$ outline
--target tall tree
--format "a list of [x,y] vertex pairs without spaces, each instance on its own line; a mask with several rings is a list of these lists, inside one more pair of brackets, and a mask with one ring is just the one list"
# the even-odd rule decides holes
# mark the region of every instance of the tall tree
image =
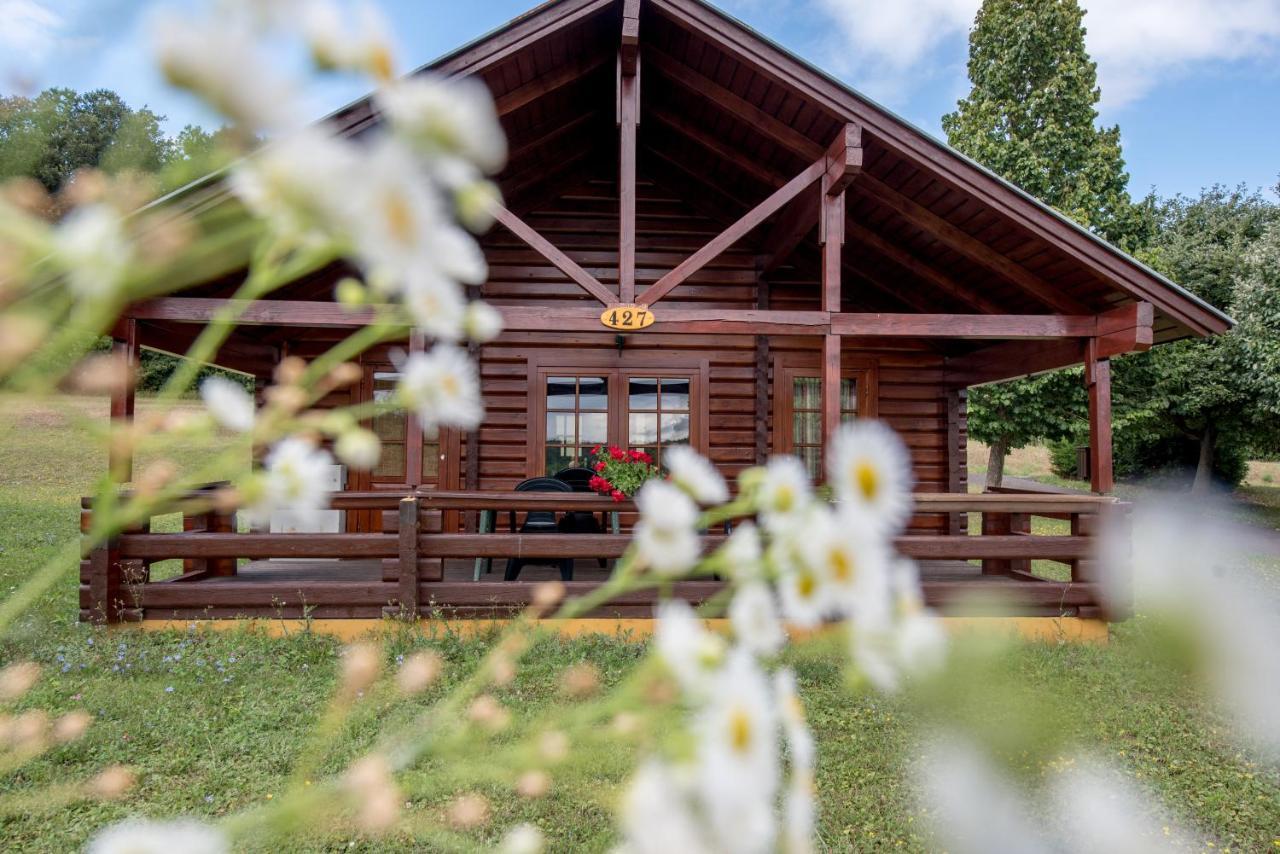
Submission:
[[1239,325],[1228,333],[1208,339],[1186,339],[1123,359],[1116,370],[1117,392],[1124,399],[1123,415],[1117,422],[1117,444],[1159,449],[1154,460],[1195,462],[1194,490],[1206,490],[1215,475],[1238,475],[1225,469],[1223,457],[1239,463],[1249,451],[1276,451],[1280,423],[1280,289],[1280,210],[1258,193],[1213,186],[1197,198],[1175,197],[1160,205],[1160,229],[1146,256],[1152,265],[1189,290],[1235,317]]
[[[1085,50],[1083,12],[1075,0],[984,0],[970,34],[968,71],[973,89],[942,122],[950,144],[1036,197],[1124,249],[1135,250],[1149,234],[1150,217],[1143,207],[1134,205],[1128,195],[1118,127],[1098,127],[1096,67]],[[969,398],[969,434],[991,444],[987,486],[1000,485],[1006,452],[1036,440],[1059,438],[1069,418],[1048,419],[1039,430],[1019,413],[1066,412],[1084,401],[1061,381],[1038,378],[974,389]]]

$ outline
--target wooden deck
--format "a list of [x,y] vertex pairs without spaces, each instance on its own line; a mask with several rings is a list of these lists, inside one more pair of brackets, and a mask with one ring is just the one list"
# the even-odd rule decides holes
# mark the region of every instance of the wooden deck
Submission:
[[[620,557],[630,541],[626,534],[428,533],[423,522],[445,509],[462,513],[483,510],[634,511],[594,495],[521,493],[447,493],[422,491],[406,497],[343,493],[334,498],[335,507],[396,508],[391,533],[293,534],[238,533],[224,520],[194,520],[183,533],[130,532],[95,552],[82,564],[81,617],[86,620],[118,621],[252,617],[374,618],[383,616],[502,617],[526,607],[537,582],[559,578],[558,558],[574,559],[574,580],[567,584],[571,596],[596,588],[611,572],[598,561]],[[1106,616],[1099,595],[1091,538],[1100,514],[1124,508],[1112,499],[1095,496],[934,494],[915,497],[918,513],[982,513],[980,535],[901,535],[896,549],[920,562],[926,603],[951,614],[997,613],[1018,616]],[[617,597],[588,616],[621,618],[650,617],[656,594],[646,590]],[[704,580],[675,583],[673,594],[696,604],[722,589],[720,581]],[[1030,520],[1034,514],[1071,520],[1071,535],[1031,535]],[[1055,560],[1071,568],[1071,581],[1051,581],[1031,574],[1031,561]],[[546,565],[527,564],[516,582],[501,580],[507,558],[536,556],[549,558]],[[184,571],[175,577],[154,580],[149,567],[157,561],[182,558]],[[475,579],[477,558],[492,558],[493,570]],[[708,550],[723,542],[724,534],[704,535]]]

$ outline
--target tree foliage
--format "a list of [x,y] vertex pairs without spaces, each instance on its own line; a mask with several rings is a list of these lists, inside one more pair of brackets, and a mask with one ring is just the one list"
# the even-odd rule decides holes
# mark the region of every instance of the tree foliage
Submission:
[[[1134,205],[1129,196],[1118,127],[1098,127],[1096,68],[1085,49],[1083,14],[1076,0],[984,0],[970,35],[969,74],[973,89],[942,122],[950,144],[1034,196],[1121,247],[1132,250],[1147,240],[1152,221],[1148,204]],[[1060,439],[1075,432],[1085,416],[1085,398],[1076,371],[976,388],[969,396],[969,433],[993,446],[987,484],[999,484],[1005,451],[1044,439]]]

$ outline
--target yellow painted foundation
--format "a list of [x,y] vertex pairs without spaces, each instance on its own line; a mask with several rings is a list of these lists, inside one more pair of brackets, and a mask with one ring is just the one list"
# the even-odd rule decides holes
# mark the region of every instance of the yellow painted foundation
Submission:
[[[410,629],[425,633],[452,633],[467,637],[505,626],[509,620],[469,619],[422,621],[411,626],[388,619],[312,619],[149,620],[117,626],[120,630],[140,629],[144,631],[187,630],[227,631],[247,629],[275,637],[310,632],[349,641],[375,634],[387,634]],[[1109,636],[1108,623],[1102,620],[1071,617],[957,617],[942,619],[950,632],[1001,633],[1038,641],[1089,643],[1107,643]],[[649,618],[580,618],[567,620],[541,620],[543,628],[553,628],[564,638],[598,634],[644,640],[653,632],[654,620]],[[729,621],[722,619],[707,620],[708,627],[727,631]]]

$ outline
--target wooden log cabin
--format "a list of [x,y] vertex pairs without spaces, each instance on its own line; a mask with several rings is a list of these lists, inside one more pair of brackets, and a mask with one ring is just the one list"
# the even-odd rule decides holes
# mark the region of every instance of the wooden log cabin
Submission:
[[[1001,591],[1016,614],[1096,616],[1100,611],[1087,536],[1111,500],[1109,358],[1174,339],[1222,332],[1231,321],[1200,300],[839,82],[699,0],[552,0],[422,70],[478,78],[490,88],[510,144],[497,225],[482,240],[491,275],[475,294],[501,309],[506,331],[477,350],[487,415],[478,431],[424,439],[412,415],[378,419],[385,457],[374,471],[347,473],[333,502],[337,521],[330,532],[237,534],[233,521],[216,513],[187,520],[183,534],[128,532],[91,555],[82,572],[82,617],[103,620],[260,616],[373,617],[438,609],[460,616],[500,614],[527,601],[535,579],[556,576],[558,560],[577,560],[572,590],[593,587],[625,546],[625,533],[524,535],[505,530],[506,511],[626,511],[597,496],[511,492],[519,482],[569,466],[598,441],[661,450],[688,441],[730,477],[776,453],[797,453],[817,475],[825,438],[847,417],[879,418],[901,433],[912,453],[919,511],[899,548],[924,562],[927,600],[944,607],[976,589]],[[965,400],[967,387],[1081,363],[1089,391],[1091,495],[968,495]],[[314,356],[365,320],[332,301],[337,269],[301,280],[248,307],[217,363],[265,380],[284,355]],[[117,346],[135,359],[139,346],[181,353],[239,283],[221,280],[129,307],[119,327]],[[334,404],[376,399],[394,387],[396,375],[387,347],[363,357],[364,381]],[[325,119],[342,134],[360,138],[380,123],[367,98]],[[533,554],[548,560],[509,583],[486,571],[490,561]],[[615,616],[648,615],[652,599],[639,595],[608,603],[599,612]],[[611,309],[648,312],[646,328],[611,330],[603,322]],[[1072,521],[1069,534],[1031,537],[1028,521],[1034,514]],[[1050,581],[1033,571],[1033,559],[1066,563],[1070,581]],[[182,575],[151,578],[153,561],[184,558]],[[688,582],[676,591],[696,602],[715,590],[713,582]],[[190,192],[207,201],[224,191],[214,181]],[[129,418],[132,397],[120,395],[112,414]],[[499,533],[477,532],[478,520],[496,515]],[[982,514],[981,532],[969,533],[969,513]],[[400,348],[425,346],[413,335]]]

